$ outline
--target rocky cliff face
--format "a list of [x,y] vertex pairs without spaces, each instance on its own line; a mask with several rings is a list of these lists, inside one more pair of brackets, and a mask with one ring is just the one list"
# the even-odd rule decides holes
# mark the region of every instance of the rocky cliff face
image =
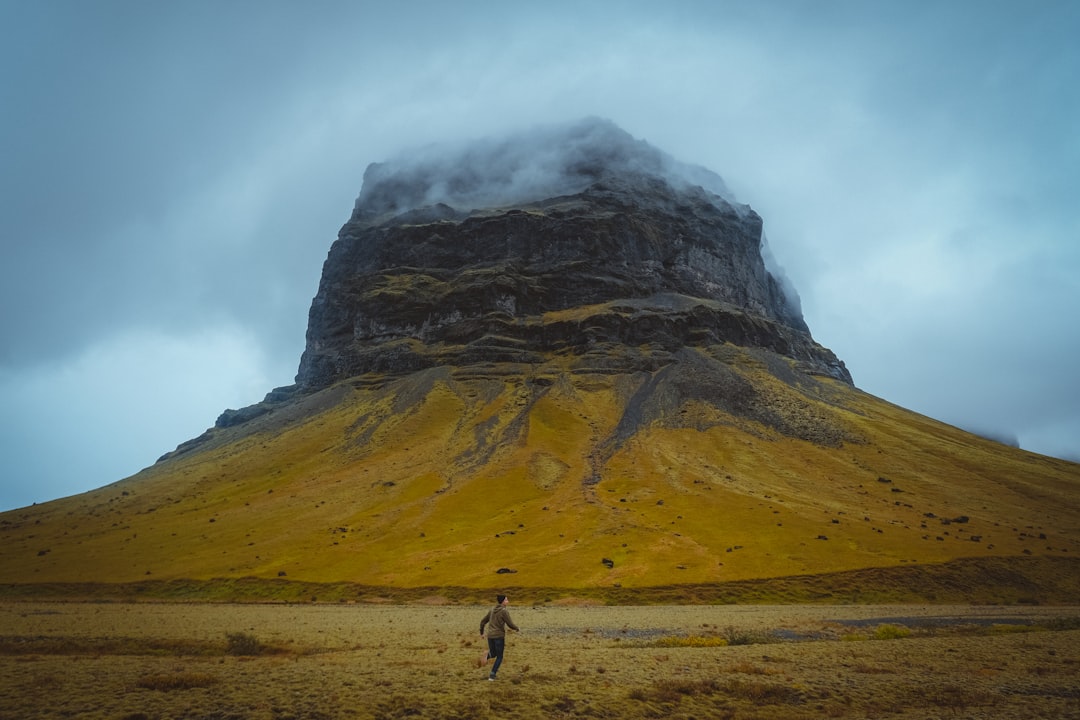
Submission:
[[731,201],[720,178],[704,169],[683,165],[605,121],[589,120],[495,143],[479,143],[369,167],[354,212],[331,249],[310,311],[307,344],[296,379],[299,392],[312,392],[346,378],[372,373],[406,373],[434,366],[505,362],[537,363],[551,353],[575,356],[583,367],[612,372],[658,369],[681,347],[732,344],[766,349],[799,361],[803,370],[852,382],[842,362],[812,339],[794,298],[788,297],[762,258],[762,220],[751,208]]

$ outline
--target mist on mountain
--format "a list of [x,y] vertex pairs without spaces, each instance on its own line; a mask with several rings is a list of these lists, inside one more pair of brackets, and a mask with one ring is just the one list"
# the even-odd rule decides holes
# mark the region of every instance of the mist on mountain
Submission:
[[413,149],[384,162],[371,164],[365,173],[363,189],[356,203],[356,214],[362,218],[402,212],[441,203],[459,210],[496,207],[578,193],[603,177],[659,176],[678,190],[699,187],[745,213],[745,206],[740,206],[720,176],[704,167],[681,162],[642,140],[637,140],[609,120],[594,117],[572,122],[539,126],[515,133],[461,142],[436,143]]
[[[699,165],[683,162],[643,140],[635,138],[607,118],[590,117],[575,121],[537,126],[516,132],[473,140],[429,144],[400,154],[384,162],[372,163],[365,172],[362,189],[355,203],[352,221],[381,221],[397,215],[409,221],[454,217],[475,210],[510,206],[577,194],[598,183],[622,187],[629,183],[646,183],[659,179],[676,191],[733,211],[741,218],[753,213],[749,205],[739,203],[719,174]],[[762,232],[760,248],[766,271],[774,278],[791,317],[803,317],[798,292],[775,258]]]

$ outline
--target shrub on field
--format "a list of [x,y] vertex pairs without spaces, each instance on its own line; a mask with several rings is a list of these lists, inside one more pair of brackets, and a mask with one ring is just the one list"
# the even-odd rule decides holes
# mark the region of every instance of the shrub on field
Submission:
[[1004,624],[994,624],[985,630],[985,634],[996,635],[1019,633],[1026,633],[1035,631],[1035,627],[1028,625]]
[[742,661],[728,668],[728,672],[752,675],[773,675],[781,673],[781,670],[774,668],[766,668],[746,661]]
[[677,704],[683,697],[725,695],[732,699],[750,702],[758,705],[767,704],[801,704],[804,699],[802,693],[795,688],[786,685],[737,679],[733,679],[723,682],[708,679],[704,680],[661,680],[654,682],[650,688],[636,688],[629,693],[630,699],[642,702],[657,702]]
[[724,638],[715,636],[693,636],[672,636],[660,638],[655,641],[655,646],[668,648],[685,647],[723,647],[728,645],[729,641]]
[[1060,631],[1080,629],[1080,617],[1069,617],[1051,618],[1041,622],[1040,626],[1053,631]]
[[906,627],[888,624],[878,625],[874,633],[874,638],[880,640],[887,640],[905,638],[911,635],[911,631]]
[[378,703],[374,710],[373,717],[377,720],[388,720],[413,716],[420,717],[425,716],[425,706],[418,701],[401,694],[394,694],[388,699]]
[[246,656],[251,656],[263,654],[266,649],[263,645],[257,638],[250,634],[241,632],[239,633],[227,633],[227,651],[229,655]]
[[710,648],[743,645],[771,643],[775,639],[764,633],[737,629],[729,625],[719,634],[665,636],[642,643],[628,642],[624,647],[699,648]]
[[167,691],[209,687],[219,682],[215,676],[204,673],[183,672],[183,673],[145,675],[138,679],[136,685],[141,688],[160,691]]
[[950,709],[953,714],[965,711],[972,707],[980,707],[991,706],[997,703],[998,699],[993,693],[957,685],[950,684],[942,686],[923,688],[919,691],[919,698],[923,700],[924,706],[946,708]]
[[758,704],[800,704],[803,700],[802,693],[797,689],[788,685],[737,679],[732,679],[722,686],[722,690],[728,695],[734,698],[748,701]]
[[711,680],[676,680],[660,680],[653,683],[652,692],[639,691],[630,693],[631,699],[642,701],[654,701],[670,703],[678,703],[682,698],[696,695],[705,696],[710,696],[716,693],[719,688],[716,682]]
[[729,625],[723,630],[723,635],[727,645],[734,646],[755,644],[765,642],[764,638],[760,635],[747,630],[741,630]]

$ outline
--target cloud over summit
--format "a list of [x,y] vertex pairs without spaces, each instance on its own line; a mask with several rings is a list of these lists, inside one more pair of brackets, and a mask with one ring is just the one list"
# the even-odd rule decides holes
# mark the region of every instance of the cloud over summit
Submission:
[[722,178],[710,170],[678,161],[643,140],[637,140],[610,120],[592,117],[577,121],[539,126],[523,131],[464,142],[433,144],[413,149],[385,162],[371,164],[365,173],[363,188],[356,202],[357,214],[374,216],[401,212],[441,203],[459,210],[494,207],[578,193],[605,176],[660,176],[676,187],[699,186],[731,202],[733,198]]

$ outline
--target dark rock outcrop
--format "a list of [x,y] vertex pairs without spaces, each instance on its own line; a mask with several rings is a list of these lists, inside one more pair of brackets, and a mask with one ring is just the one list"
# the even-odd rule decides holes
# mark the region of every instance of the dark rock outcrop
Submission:
[[[310,312],[306,345],[296,380],[299,392],[312,392],[346,378],[369,373],[405,373],[439,365],[464,365],[489,362],[537,362],[550,353],[582,356],[608,344],[673,353],[681,347],[728,343],[763,348],[799,361],[804,370],[852,382],[842,362],[813,340],[797,306],[762,259],[762,220],[750,207],[733,202],[717,175],[679,163],[603,120],[588,121],[535,134],[369,167],[354,213],[331,248]],[[644,353],[620,353],[624,366],[606,370],[656,370],[642,365]]]

